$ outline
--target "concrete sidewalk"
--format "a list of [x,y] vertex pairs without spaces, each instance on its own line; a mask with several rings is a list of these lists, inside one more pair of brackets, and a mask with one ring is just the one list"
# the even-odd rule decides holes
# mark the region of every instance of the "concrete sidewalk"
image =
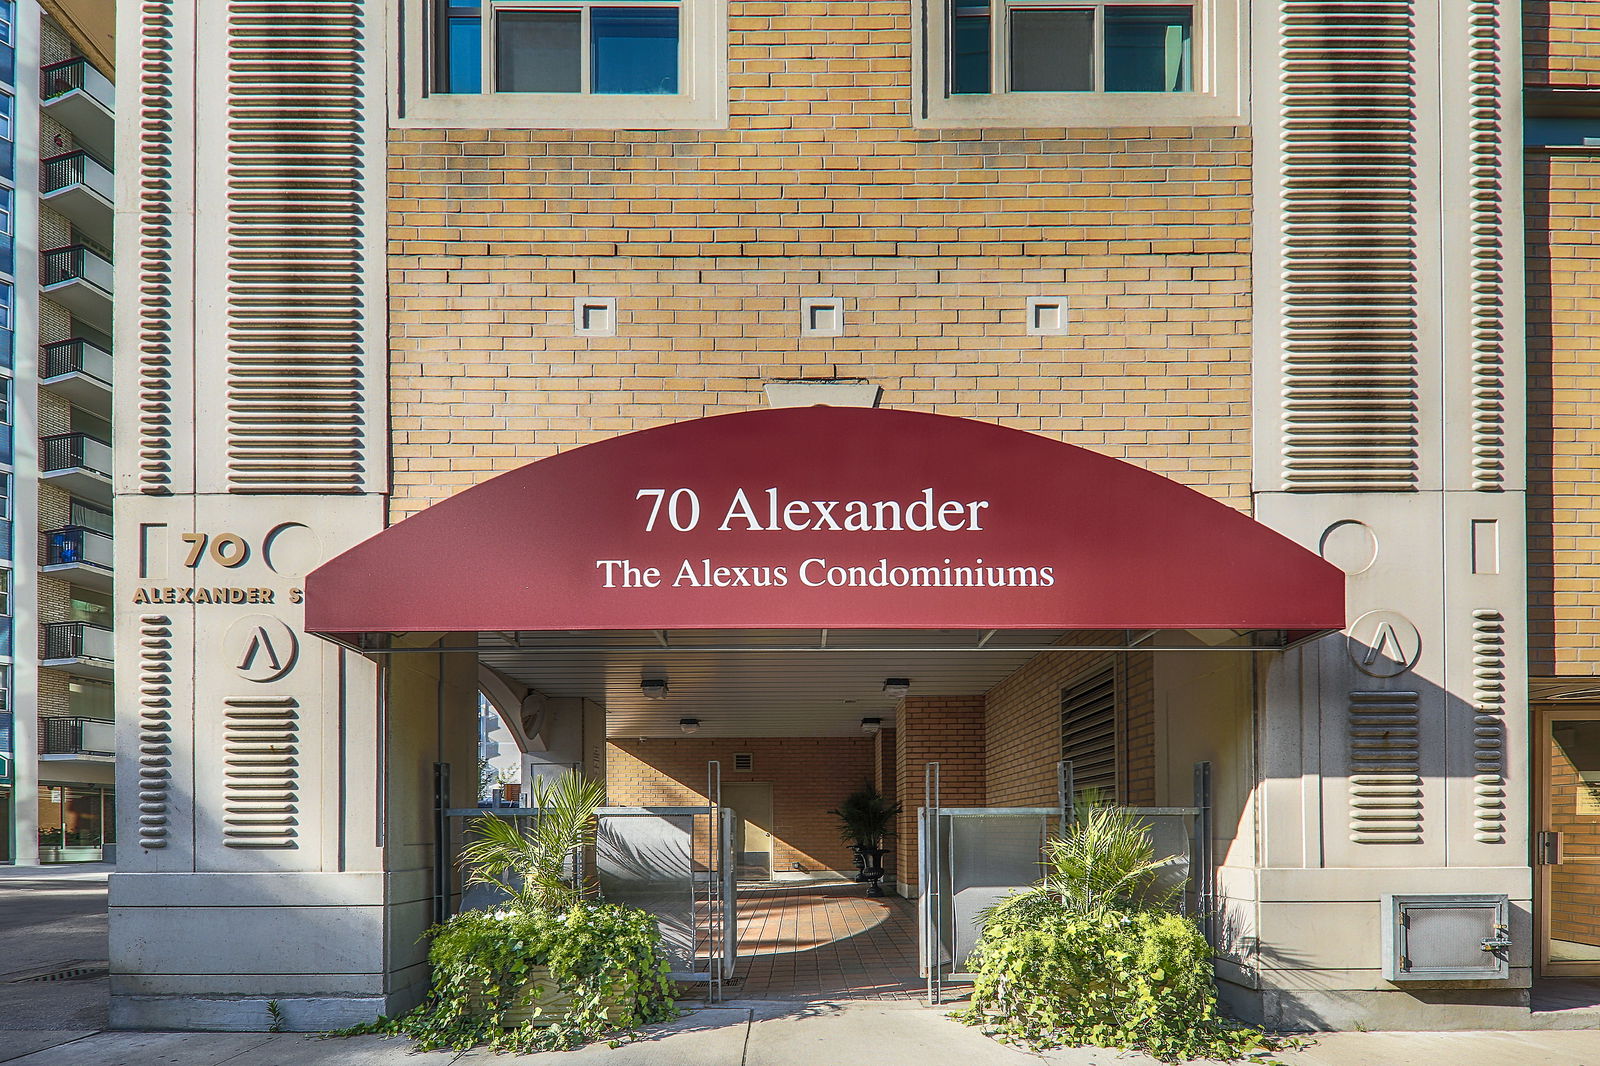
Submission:
[[[1094,1049],[1067,1049],[1035,1054],[1000,1045],[934,1011],[907,1004],[856,1001],[832,1003],[735,1003],[695,1010],[673,1023],[652,1029],[640,1039],[613,1049],[600,1043],[575,1052],[501,1057],[484,1052],[417,1054],[406,1041],[370,1037],[326,1039],[298,1034],[122,1033],[15,1031],[0,1033],[0,1061],[11,1066],[467,1066],[517,1066],[523,1064],[603,1066],[840,1066],[854,1062],[891,1066],[1154,1066],[1147,1057]],[[1292,1066],[1600,1066],[1600,1030],[1526,1033],[1343,1033],[1322,1035],[1312,1046],[1278,1056]]]

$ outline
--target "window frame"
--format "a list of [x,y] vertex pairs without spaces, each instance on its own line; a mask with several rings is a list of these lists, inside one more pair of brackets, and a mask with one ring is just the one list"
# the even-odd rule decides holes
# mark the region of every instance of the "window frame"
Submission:
[[639,4],[595,5],[592,0],[502,0],[480,1],[480,38],[484,51],[480,87],[488,90],[473,94],[440,92],[433,89],[444,43],[438,38],[439,13],[449,0],[402,0],[408,16],[401,23],[406,40],[391,75],[394,82],[392,125],[408,128],[587,129],[724,129],[728,120],[727,57],[727,0],[675,0],[679,11],[679,91],[675,94],[538,93],[494,92],[493,26],[496,12],[507,10],[548,10],[594,6],[652,6],[652,0]]
[[[543,96],[578,97],[622,96],[631,99],[650,97],[673,97],[682,95],[683,73],[691,45],[683,35],[684,9],[690,0],[482,0],[480,7],[480,76],[482,84],[495,84],[499,76],[498,26],[501,15],[542,12],[575,12],[578,16],[579,39],[578,43],[579,89],[574,92],[550,93],[514,93],[518,96]],[[594,80],[594,61],[593,16],[596,8],[643,8],[653,10],[673,10],[678,13],[677,72],[679,91],[671,94],[655,93],[600,93],[591,88]],[[490,94],[500,95],[501,91],[495,88]]]
[[[958,0],[921,0],[924,17],[913,19],[915,80],[920,97],[914,108],[913,125],[920,128],[981,128],[998,127],[1083,128],[1120,126],[1235,125],[1244,123],[1243,23],[1240,0],[1190,0],[1190,5],[1170,0],[1125,0],[1127,6],[1193,6],[1192,55],[1192,92],[1116,92],[1099,90],[1076,92],[1010,91],[1009,87],[1009,9],[1014,6],[1035,9],[1096,8],[1096,31],[1101,27],[1100,8],[1120,5],[1114,0],[1058,0],[1019,0],[1017,4],[991,0],[991,88],[989,93],[950,93],[950,15]],[[1094,83],[1103,84],[1104,72],[1098,68],[1104,49],[1104,37],[1096,37]]]

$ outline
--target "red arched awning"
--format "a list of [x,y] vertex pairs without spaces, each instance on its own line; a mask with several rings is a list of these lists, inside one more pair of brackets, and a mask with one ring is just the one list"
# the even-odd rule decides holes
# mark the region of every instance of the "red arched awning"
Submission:
[[316,569],[306,583],[306,628],[324,634],[466,631],[759,628],[876,629],[1167,629],[1332,630],[1344,627],[1343,573],[1313,553],[1223,504],[1147,470],[1056,440],[972,420],[909,411],[819,407],[759,410],[683,422],[589,444],[505,473],[391,527]]

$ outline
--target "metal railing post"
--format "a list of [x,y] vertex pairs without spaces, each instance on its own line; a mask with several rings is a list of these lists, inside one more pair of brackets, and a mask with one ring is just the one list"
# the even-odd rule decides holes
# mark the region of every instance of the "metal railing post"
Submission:
[[1216,905],[1213,862],[1211,791],[1211,762],[1203,761],[1194,764],[1194,793],[1196,852],[1195,858],[1196,876],[1196,902],[1206,939],[1212,946],[1216,947]]

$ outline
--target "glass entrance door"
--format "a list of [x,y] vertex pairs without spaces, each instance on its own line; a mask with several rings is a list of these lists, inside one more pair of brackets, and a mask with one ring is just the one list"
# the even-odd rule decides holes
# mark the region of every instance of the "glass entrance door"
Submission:
[[1547,975],[1600,975],[1600,707],[1547,709],[1541,729],[1542,749],[1539,763],[1540,820],[1535,845],[1539,883],[1540,971]]

